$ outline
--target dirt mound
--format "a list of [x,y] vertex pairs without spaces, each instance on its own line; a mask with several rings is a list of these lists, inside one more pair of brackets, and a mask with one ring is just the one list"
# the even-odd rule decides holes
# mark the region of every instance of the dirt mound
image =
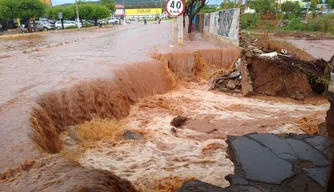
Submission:
[[253,86],[254,90],[256,94],[285,97],[289,97],[296,93],[297,91],[304,96],[308,96],[312,95],[312,90],[306,75],[295,68],[290,63],[286,62],[282,62],[282,60],[274,60],[262,58],[253,57],[246,58],[250,73],[252,78]]
[[255,93],[272,96],[290,97],[296,99],[312,95],[313,93],[320,94],[324,93],[326,91],[330,81],[331,62],[332,64],[334,57],[328,62],[322,59],[311,61],[306,61],[287,55],[278,55],[277,57],[269,58],[255,56],[244,51],[244,60],[247,64],[252,78]]
[[102,118],[121,119],[129,114],[130,104],[137,102],[139,98],[147,96],[166,92],[172,89],[174,82],[172,75],[167,70],[167,69],[158,62],[152,62],[126,66],[114,72],[117,79],[98,79],[79,83],[69,88],[56,91],[42,95],[37,102],[39,107],[34,108],[31,117],[31,124],[35,131],[36,135],[33,139],[43,151],[50,153],[56,153],[60,151],[62,147],[59,137],[60,132],[64,131],[67,126],[81,124],[94,118]]
[[50,157],[34,161],[27,161],[20,165],[14,170],[9,169],[5,172],[0,174],[0,188],[5,191],[15,191],[19,189],[24,189],[24,191],[74,191],[72,192],[81,191],[103,191],[126,192],[135,192],[136,190],[134,186],[130,182],[115,175],[108,171],[95,169],[90,169],[82,167],[78,164],[65,159],[57,157]]

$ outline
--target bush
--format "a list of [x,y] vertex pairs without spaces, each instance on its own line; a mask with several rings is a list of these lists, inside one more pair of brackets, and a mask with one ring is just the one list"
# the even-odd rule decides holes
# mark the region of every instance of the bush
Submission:
[[288,25],[285,29],[290,30],[294,30],[301,31],[305,30],[306,26],[305,28],[306,25],[303,23],[302,22],[301,18],[297,17],[294,18],[290,21]]
[[259,20],[259,16],[256,14],[243,14],[241,18],[241,29],[252,29],[256,28],[256,25]]
[[66,29],[77,29],[79,27],[75,26],[68,26],[70,27],[66,27]]
[[322,32],[333,32],[334,30],[334,26],[333,28],[334,22],[334,15],[333,15],[327,14],[329,15],[324,15],[318,16],[314,18],[307,18],[306,22],[302,22],[302,19],[298,17],[295,17],[291,19],[287,27],[285,27],[285,30],[294,30],[303,31]]

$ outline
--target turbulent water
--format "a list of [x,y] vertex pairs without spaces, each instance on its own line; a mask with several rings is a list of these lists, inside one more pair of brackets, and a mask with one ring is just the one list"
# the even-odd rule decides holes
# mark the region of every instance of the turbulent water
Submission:
[[[140,191],[173,191],[186,180],[197,179],[224,187],[230,185],[223,177],[234,172],[234,165],[226,156],[226,144],[224,140],[230,135],[238,135],[255,132],[287,133],[285,132],[303,133],[296,121],[302,117],[318,112],[320,121],[324,119],[328,104],[313,105],[309,104],[292,104],[289,100],[282,102],[273,100],[247,99],[238,94],[230,94],[208,91],[209,85],[205,79],[214,71],[219,68],[230,69],[238,55],[238,49],[234,50],[207,50],[192,52],[153,55],[158,61],[128,65],[116,70],[114,79],[98,79],[86,82],[80,82],[71,87],[46,94],[39,99],[39,107],[35,108],[31,121],[37,135],[35,140],[44,151],[51,153],[59,153],[89,168],[95,168],[108,170],[123,178],[129,179]],[[175,128],[169,124],[176,115],[182,115],[190,119],[183,128]],[[123,139],[123,130],[130,130],[143,135],[143,139],[132,141]]]
[[[15,117],[31,111],[30,121],[34,132],[32,138],[40,149],[44,152],[67,158],[74,162],[79,162],[84,168],[67,161],[51,158],[46,166],[40,169],[21,172],[22,177],[18,176],[20,186],[36,186],[34,178],[29,175],[33,173],[44,174],[39,181],[47,186],[46,190],[53,191],[60,185],[65,189],[69,186],[66,182],[50,183],[48,179],[60,171],[67,174],[71,172],[71,186],[75,186],[78,181],[83,187],[87,178],[92,179],[91,183],[101,185],[99,178],[101,174],[106,177],[105,182],[109,184],[120,179],[110,175],[110,171],[124,179],[130,180],[139,191],[173,191],[187,180],[198,179],[220,186],[230,185],[223,177],[234,172],[233,163],[226,157],[226,135],[238,135],[252,132],[295,133],[302,133],[300,119],[308,119],[310,115],[316,116],[317,121],[323,121],[329,104],[324,100],[320,102],[307,101],[298,103],[288,99],[278,99],[266,97],[246,98],[239,94],[225,93],[210,91],[207,79],[218,69],[228,70],[234,67],[234,63],[239,56],[239,48],[220,48],[196,41],[194,36],[188,37],[192,42],[185,41],[185,45],[171,50],[160,50],[158,45],[167,44],[164,39],[154,45],[153,59],[147,57],[141,44],[151,41],[150,34],[162,30],[155,26],[150,29],[142,27],[140,31],[144,40],[123,31],[117,38],[111,39],[106,33],[96,42],[94,38],[78,45],[96,49],[92,57],[91,51],[78,52],[74,58],[72,54],[79,46],[63,47],[65,62],[58,62],[56,54],[51,55],[53,62],[44,64],[42,60],[38,60],[39,67],[36,73],[36,66],[30,63],[23,68],[17,64],[7,65],[7,76],[4,84],[11,83],[16,86],[8,86],[6,94],[2,99],[3,126],[7,128],[5,133],[11,137],[5,137],[1,144],[10,143],[12,138],[20,141],[20,135],[14,134],[27,127],[26,119]],[[169,124],[174,117],[180,115],[188,118],[186,124],[178,129]],[[27,92],[38,97],[35,104],[19,106],[27,101],[22,98]],[[14,152],[21,159],[29,158],[27,149],[36,149],[32,146],[26,147],[22,139],[20,145],[25,149],[24,153]],[[137,140],[127,140],[124,136],[125,131],[131,131],[140,136]],[[137,41],[131,50],[119,39],[130,38],[129,42]],[[117,51],[111,55],[105,48],[118,48],[123,55],[117,57]],[[48,56],[46,51],[32,55],[37,58]],[[16,158],[8,156],[2,158],[12,159],[13,163],[2,163],[6,165],[16,163]],[[127,62],[123,65],[107,65],[111,62]],[[10,77],[10,70],[19,71],[16,76]],[[9,126],[17,119],[16,131]],[[3,178],[13,178],[10,170]],[[6,151],[16,148],[17,144],[13,143]],[[30,56],[27,55],[18,59],[19,63]],[[94,178],[91,178],[90,168],[94,168]],[[163,37],[168,37],[169,32],[163,32]],[[95,169],[109,170],[102,173]],[[15,102],[15,108],[8,107]],[[125,181],[123,188],[130,184]],[[218,43],[211,39],[209,43]],[[303,127],[309,126],[303,121]],[[9,190],[16,187],[8,186]],[[93,57],[99,57],[98,61]],[[67,64],[71,70],[67,70]],[[5,118],[10,116],[10,120]],[[15,110],[20,109],[19,113]]]

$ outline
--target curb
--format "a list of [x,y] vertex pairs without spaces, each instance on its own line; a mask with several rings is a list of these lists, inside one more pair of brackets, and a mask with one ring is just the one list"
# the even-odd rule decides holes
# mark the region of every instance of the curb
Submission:
[[[67,29],[65,30],[50,30],[45,32],[41,31],[43,32],[24,33],[22,35],[22,33],[6,35],[1,35],[0,38],[1,39],[11,38],[21,36],[29,36],[42,34],[55,33],[64,33],[69,32],[78,31],[78,29]],[[95,26],[94,27],[80,28],[79,32],[80,31],[91,30],[95,29],[99,29],[101,27]],[[111,25],[109,26],[105,26],[101,28],[109,28],[114,27]]]

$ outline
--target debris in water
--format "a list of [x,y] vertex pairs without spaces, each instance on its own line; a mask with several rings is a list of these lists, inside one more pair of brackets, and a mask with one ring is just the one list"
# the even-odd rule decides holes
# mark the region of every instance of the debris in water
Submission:
[[123,139],[128,140],[145,140],[145,138],[144,134],[140,133],[138,133],[128,130],[124,130],[123,137]]
[[185,124],[185,123],[188,119],[189,118],[185,117],[178,115],[177,117],[173,118],[173,119],[170,123],[171,125],[175,127],[179,127]]

